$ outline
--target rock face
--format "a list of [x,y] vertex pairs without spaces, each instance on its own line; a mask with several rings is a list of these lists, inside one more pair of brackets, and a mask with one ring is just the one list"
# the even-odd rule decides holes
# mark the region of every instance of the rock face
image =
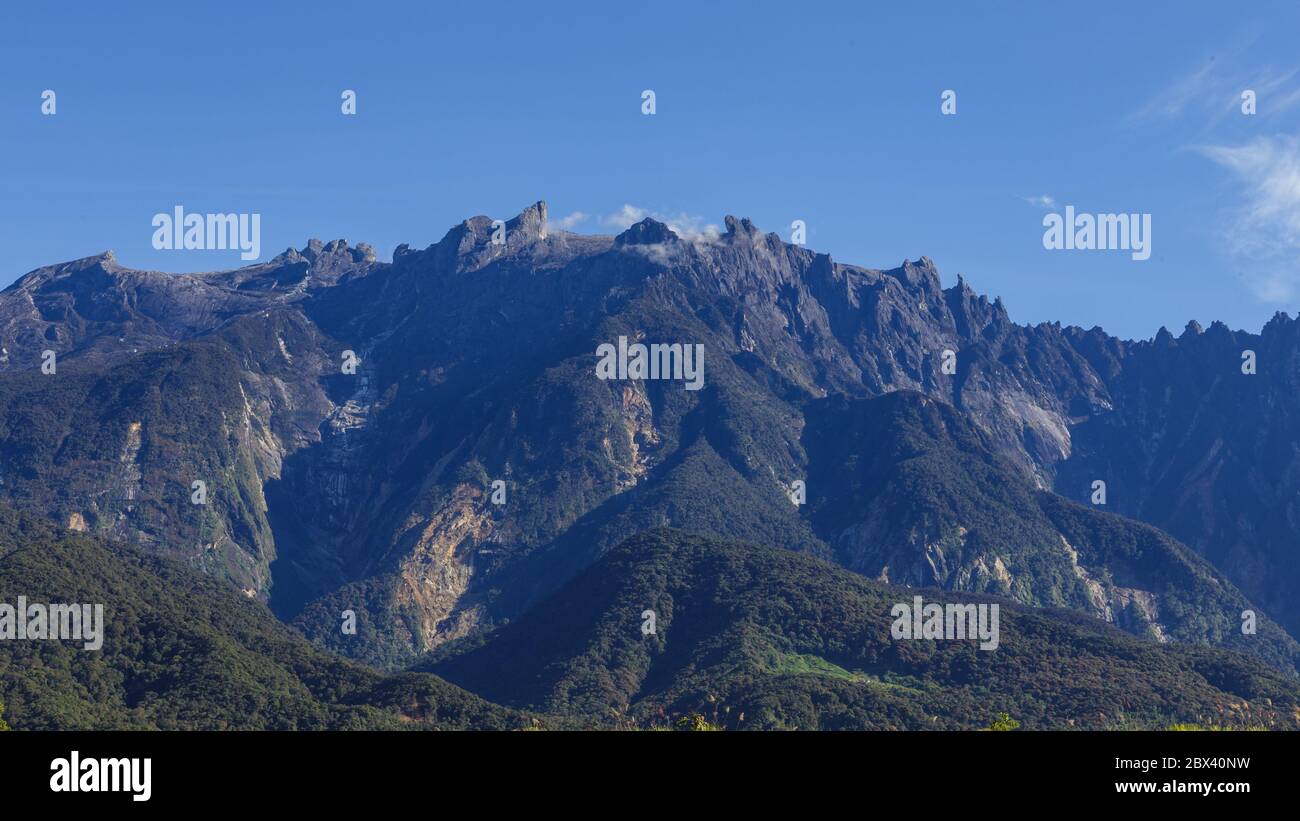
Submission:
[[1292,632],[1300,635],[1300,553],[1296,549],[1300,515],[1300,322],[1278,313],[1258,334],[1232,331],[1218,321],[1205,330],[1192,322],[1177,339],[1163,329],[1151,342],[1119,343],[1092,332],[1071,334],[1098,371],[1105,373],[1115,411],[1081,421],[1073,430],[1075,448],[1058,473],[1057,488],[1062,494],[1084,500],[1094,480],[1106,481],[1108,509],[1153,523],[1193,547]]
[[[288,252],[265,264],[228,272],[182,276],[122,269],[110,254],[41,269],[26,275],[0,294],[0,342],[5,352],[0,388],[5,428],[0,454],[0,497],[92,531],[185,557],[196,567],[266,594],[275,544],[263,490],[279,475],[283,456],[321,438],[320,425],[333,405],[322,376],[338,356],[300,308],[318,288],[366,274],[374,257],[349,251],[345,244],[311,242],[303,252]],[[194,481],[206,483],[208,502],[201,505],[190,502]],[[41,372],[44,351],[55,352],[55,373]],[[312,265],[329,272],[312,284]]]
[[[1293,629],[1284,592],[1300,581],[1284,547],[1300,522],[1282,495],[1296,480],[1293,385],[1279,373],[1300,351],[1293,322],[1279,318],[1258,339],[1217,329],[1139,344],[1060,325],[1021,326],[962,281],[944,290],[934,263],[924,257],[884,271],[842,264],[729,216],[722,236],[686,238],[649,218],[613,238],[548,230],[546,205],[538,202],[510,221],[469,218],[423,251],[401,246],[386,264],[368,246],[315,240],[263,264],[226,272],[178,276],[122,269],[110,254],[32,271],[0,294],[0,500],[170,554],[250,590],[322,643],[367,661],[391,665],[525,610],[628,536],[662,525],[811,552],[889,581],[995,592],[1029,603],[1073,606],[1145,635],[1227,643],[1221,613],[1179,621],[1160,605],[1176,593],[1155,583],[1158,565],[1180,568],[1194,591],[1222,584],[1233,608],[1249,599]],[[902,391],[943,408],[930,441],[978,441],[979,465],[990,459],[1039,533],[999,546],[971,503],[940,505],[930,521],[893,517],[917,489],[899,481],[908,443],[862,423],[891,424],[863,401]],[[1224,571],[1198,564],[1175,541],[1143,549],[1143,572],[1108,564],[1121,560],[1037,491],[1053,488],[1082,501],[1093,477],[1109,480],[1109,509],[1162,525]],[[598,379],[596,350],[622,337],[632,345],[703,345],[704,389],[686,390],[682,380]],[[1242,392],[1239,345],[1257,345],[1261,371]],[[849,470],[852,494],[828,485],[844,466],[878,464],[894,479]],[[928,475],[938,496],[962,494],[960,476]],[[358,612],[358,636],[339,634],[339,612]],[[1284,667],[1288,639],[1273,635],[1267,656]],[[809,505],[790,503],[794,481],[806,481]],[[191,503],[192,482],[207,482],[207,504]],[[57,374],[40,372],[47,349],[57,354]],[[836,446],[841,431],[856,431],[854,448]],[[880,462],[881,452],[899,448],[897,464]]]
[[816,531],[830,543],[840,564],[883,582],[996,595],[1039,606],[1066,607],[1088,613],[1134,634],[1156,640],[1223,645],[1260,655],[1279,667],[1292,670],[1300,659],[1300,646],[1272,620],[1250,637],[1240,631],[1242,613],[1252,602],[1200,556],[1155,528],[1038,490],[992,447],[992,438],[954,407],[907,390],[864,401],[835,397],[810,405],[804,442],[808,453],[809,515]]

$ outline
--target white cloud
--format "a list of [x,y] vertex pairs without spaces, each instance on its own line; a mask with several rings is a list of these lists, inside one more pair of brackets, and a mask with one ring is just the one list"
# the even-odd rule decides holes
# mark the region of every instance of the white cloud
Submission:
[[1260,137],[1240,146],[1202,146],[1199,151],[1232,173],[1240,188],[1240,203],[1232,213],[1224,237],[1229,250],[1252,268],[1247,281],[1258,298],[1270,302],[1290,301],[1300,287],[1300,138],[1280,135],[1273,137]]
[[602,223],[620,230],[625,230],[632,225],[644,219],[648,214],[647,210],[625,203],[619,211],[601,218]]
[[1055,207],[1056,201],[1052,196],[1044,194],[1044,195],[1025,197],[1019,197],[1025,202],[1034,206],[1046,209]]
[[675,216],[663,214],[625,203],[619,211],[601,218],[601,223],[622,231],[648,217],[665,224],[676,234],[683,239],[690,241],[701,241],[708,242],[716,239],[722,234],[717,225],[704,222],[702,218],[680,213]]
[[588,220],[590,216],[580,211],[576,211],[558,219],[548,219],[548,228],[552,228],[565,231],[569,231],[578,225]]

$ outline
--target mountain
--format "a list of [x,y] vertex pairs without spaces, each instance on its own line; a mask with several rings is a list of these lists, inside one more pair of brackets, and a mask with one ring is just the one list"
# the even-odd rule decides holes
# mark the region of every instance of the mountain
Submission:
[[[945,290],[930,259],[882,271],[846,265],[729,216],[721,236],[687,239],[649,218],[612,237],[552,231],[542,202],[496,228],[490,217],[471,217],[422,251],[400,246],[387,264],[365,246],[318,242],[237,271],[175,276],[122,268],[110,254],[32,271],[0,294],[0,499],[23,510],[181,562],[241,588],[325,647],[381,667],[400,669],[430,650],[522,616],[627,538],[659,526],[782,547],[897,582],[1002,594],[1027,604],[1071,607],[1150,638],[1241,647],[1281,669],[1296,669],[1286,544],[1295,520],[1242,489],[1293,476],[1285,423],[1294,405],[1283,389],[1231,395],[1244,405],[1192,409],[1225,350],[1188,344],[1183,369],[1166,368],[1167,339],[1127,344],[1096,330],[1020,325],[962,281]],[[624,344],[702,346],[703,389],[689,391],[684,379],[600,379],[598,350]],[[1168,529],[1170,535],[1063,503],[1049,491],[1082,500],[1097,477],[1109,481],[1109,509]],[[1220,485],[1207,485],[1183,454],[1232,454]],[[1300,346],[1280,319],[1261,363],[1285,362]],[[337,628],[340,611],[357,612],[359,641],[345,641]],[[1241,612],[1260,614],[1258,634],[1240,634]],[[808,505],[790,503],[794,482],[806,482]],[[56,372],[42,372],[47,350],[56,354]],[[1251,429],[1222,414],[1257,420]]]
[[1261,612],[1253,634],[1242,633],[1242,614],[1255,606],[1214,565],[1158,529],[1105,511],[1105,507],[1077,504],[1035,487],[994,451],[989,438],[953,406],[905,390],[863,401],[836,397],[818,401],[808,412],[805,442],[809,455],[809,515],[815,529],[834,549],[838,563],[881,581],[998,595],[1036,606],[1070,607],[1150,639],[1230,647],[1253,654],[1282,670],[1295,671],[1300,663],[1300,644]]
[[161,558],[63,529],[0,506],[0,603],[16,608],[20,596],[30,603],[103,605],[102,649],[86,649],[83,642],[0,640],[0,694],[6,706],[5,719],[15,729],[272,729],[505,729],[531,726],[531,720],[519,713],[490,704],[429,674],[383,675],[321,651],[275,619],[265,606],[247,599],[226,585]]
[[[338,268],[354,261],[354,255],[336,242],[324,247],[314,242],[302,253],[288,252],[269,264],[222,274],[178,276],[122,269],[111,254],[34,271],[0,293],[0,368],[0,497],[16,506],[54,518],[63,524],[183,557],[192,565],[254,591],[269,589],[274,540],[264,497],[264,484],[279,473],[284,452],[318,438],[321,421],[333,405],[325,387],[313,378],[327,358],[338,359],[327,341],[295,307],[315,283],[322,288],[335,281]],[[192,482],[203,481],[212,489],[210,505],[190,505]],[[56,353],[53,374],[39,369],[46,350]],[[309,263],[330,273],[322,278],[308,274]]]
[[[979,650],[976,642],[891,639],[892,607],[922,593],[926,602],[991,603],[996,599],[882,585],[819,559],[781,550],[660,529],[644,533],[619,545],[531,611],[484,637],[446,645],[421,666],[504,704],[626,726],[656,726],[682,715],[699,715],[728,729],[968,729],[988,727],[1004,712],[1027,729],[1166,727],[1178,722],[1296,729],[1300,708],[1297,680],[1237,652],[1146,642],[1071,611],[1000,604],[999,647]],[[654,634],[642,631],[647,609],[657,614]]]
[[1056,487],[1067,496],[1083,499],[1094,480],[1106,480],[1111,510],[1154,524],[1194,548],[1295,635],[1300,635],[1300,604],[1293,593],[1300,588],[1300,554],[1295,550],[1300,517],[1300,322],[1279,313],[1257,334],[1230,330],[1218,321],[1205,330],[1193,321],[1177,339],[1163,328],[1150,342],[1078,345],[1106,376],[1115,409],[1082,422],[1074,430],[1075,449],[1061,467]]

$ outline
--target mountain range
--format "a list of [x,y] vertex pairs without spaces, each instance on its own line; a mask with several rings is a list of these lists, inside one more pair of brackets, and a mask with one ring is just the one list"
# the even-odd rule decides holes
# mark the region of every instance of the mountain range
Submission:
[[[241,270],[179,275],[123,268],[111,253],[34,270],[0,293],[0,534],[0,600],[30,590],[134,603],[117,613],[119,641],[100,663],[58,654],[57,666],[89,690],[60,698],[27,669],[37,661],[0,644],[0,693],[13,726],[533,726],[648,726],[690,713],[729,728],[979,728],[1006,711],[1028,727],[1094,727],[1191,721],[1289,726],[1296,724],[1300,566],[1297,556],[1300,328],[1280,313],[1257,334],[1195,325],[1139,343],[1060,324],[1020,325],[962,280],[945,289],[927,257],[886,270],[847,265],[730,216],[718,236],[683,236],[649,218],[612,237],[553,231],[540,201],[505,223],[474,216],[422,251],[400,246],[386,263],[368,246],[316,241]],[[1000,649],[889,640],[889,607],[923,589],[938,599],[1005,603]],[[702,346],[703,389],[687,391],[681,379],[600,379],[597,350],[622,338],[635,345]],[[138,671],[162,640],[214,671],[242,652],[278,684],[238,692],[248,717],[201,683]],[[69,588],[68,566],[102,566],[100,587]],[[184,613],[180,626],[144,630],[159,612]],[[659,613],[659,633],[641,633],[643,610]]]

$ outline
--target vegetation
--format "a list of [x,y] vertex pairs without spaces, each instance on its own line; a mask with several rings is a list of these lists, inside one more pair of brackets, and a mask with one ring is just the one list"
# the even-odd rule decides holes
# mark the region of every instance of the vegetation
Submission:
[[1176,723],[1170,725],[1167,729],[1174,732],[1201,731],[1212,731],[1210,732],[1237,730],[1256,731],[1265,731],[1270,728],[1258,725],[1249,725],[1242,727],[1215,725],[1203,725],[1192,723]]
[[688,716],[684,716],[678,719],[674,723],[674,729],[681,731],[703,732],[716,731],[721,731],[723,728],[707,720],[703,715],[697,713]]
[[[1133,637],[1096,619],[1063,610],[1036,610],[1001,601],[999,648],[982,652],[973,641],[892,640],[890,608],[920,592],[929,601],[995,602],[979,595],[896,588],[878,584],[812,556],[660,529],[626,541],[554,595],[481,641],[449,648],[419,666],[496,702],[599,724],[651,727],[699,715],[726,729],[857,729],[1108,728],[1121,719],[1133,727],[1156,729],[1215,716],[1224,725],[1296,729],[1300,684],[1247,655],[1197,646],[1159,644]],[[648,608],[657,612],[657,632],[643,636],[640,614]]]
[[988,728],[992,731],[1013,731],[1019,729],[1021,723],[1013,719],[1007,712],[1001,712]]
[[84,535],[61,533],[47,523],[0,507],[0,588],[9,604],[20,594],[32,602],[103,603],[105,623],[103,650],[88,651],[75,641],[0,641],[0,694],[8,708],[6,719],[17,729],[513,729],[530,725],[524,714],[492,705],[431,675],[416,673],[385,676],[322,651],[279,622],[261,604],[241,596],[228,586],[175,564]]

